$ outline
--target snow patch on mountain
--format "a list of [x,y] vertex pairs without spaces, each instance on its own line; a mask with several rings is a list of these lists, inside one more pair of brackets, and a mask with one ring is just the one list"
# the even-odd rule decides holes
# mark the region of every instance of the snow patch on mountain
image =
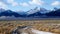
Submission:
[[32,14],[38,12],[40,10],[37,6],[35,9],[32,9],[27,12],[27,14]]
[[49,10],[47,10],[44,8],[35,7],[37,8],[33,9],[32,9],[27,12],[28,16],[30,14],[38,13],[36,12],[43,13],[43,14],[49,12]]

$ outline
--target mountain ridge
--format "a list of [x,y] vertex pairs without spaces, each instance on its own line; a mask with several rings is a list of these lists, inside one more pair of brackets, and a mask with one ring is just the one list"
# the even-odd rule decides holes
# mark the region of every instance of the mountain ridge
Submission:
[[60,17],[60,8],[55,10],[53,10],[51,11],[44,8],[40,8],[36,7],[36,8],[30,10],[26,12],[22,11],[24,12],[17,12],[16,10],[16,12],[9,10],[0,9],[0,17],[3,16],[7,16],[12,17],[10,16],[19,17],[41,17],[39,18],[44,17]]

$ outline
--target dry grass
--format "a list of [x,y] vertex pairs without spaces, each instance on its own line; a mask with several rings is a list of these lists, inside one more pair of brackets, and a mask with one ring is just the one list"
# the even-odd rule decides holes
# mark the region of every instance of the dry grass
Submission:
[[33,28],[38,30],[43,31],[51,32],[60,34],[60,20],[27,20],[25,21],[19,20],[15,21],[0,21],[0,34],[10,34],[10,33],[15,27],[20,26],[25,26],[23,25],[29,26],[33,26]]

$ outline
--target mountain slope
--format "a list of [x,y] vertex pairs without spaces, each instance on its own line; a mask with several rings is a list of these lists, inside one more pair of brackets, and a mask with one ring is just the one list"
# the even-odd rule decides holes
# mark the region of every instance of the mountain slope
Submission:
[[58,17],[56,16],[60,17],[60,9],[54,11],[52,11],[48,13],[46,13],[46,15],[52,17],[50,16],[54,16]]
[[0,8],[0,13],[5,11],[5,9]]
[[47,10],[44,8],[40,8],[36,7],[36,8],[29,11],[28,14],[29,14],[28,17],[43,17],[41,16],[45,17],[45,15],[44,14],[49,12],[49,10]]
[[34,9],[32,9],[26,12],[19,12],[21,11],[17,12],[16,10],[16,12],[9,10],[0,9],[0,16],[7,16],[12,17],[10,16],[19,17],[40,17],[38,18],[45,17],[60,17],[60,9],[50,11],[43,8],[37,8],[37,7]]
[[6,11],[0,13],[0,16],[12,16],[17,17],[21,17],[23,16],[19,14],[10,10],[6,10]]

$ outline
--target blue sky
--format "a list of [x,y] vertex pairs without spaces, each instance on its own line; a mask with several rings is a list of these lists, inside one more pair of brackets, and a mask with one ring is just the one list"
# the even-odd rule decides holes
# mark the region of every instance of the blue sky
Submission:
[[33,8],[38,7],[40,8],[41,7],[45,8],[49,10],[53,9],[55,7],[60,8],[60,0],[0,0],[0,8],[7,9],[5,10],[9,9],[15,11],[22,11],[20,10],[25,11],[27,11],[31,9],[35,9]]

